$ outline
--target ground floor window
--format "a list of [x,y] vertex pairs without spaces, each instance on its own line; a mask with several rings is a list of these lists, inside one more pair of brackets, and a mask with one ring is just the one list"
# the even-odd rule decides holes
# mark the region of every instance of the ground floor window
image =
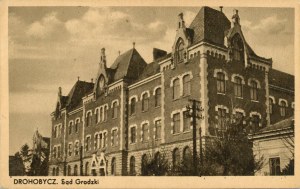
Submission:
[[278,157],[274,157],[276,158],[271,158],[269,159],[270,175],[280,175],[281,172],[280,167],[280,158]]

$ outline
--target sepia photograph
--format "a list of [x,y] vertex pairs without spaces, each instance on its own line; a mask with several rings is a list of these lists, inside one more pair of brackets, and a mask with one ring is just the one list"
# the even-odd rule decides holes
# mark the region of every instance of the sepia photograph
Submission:
[[7,33],[8,57],[7,61],[8,107],[8,131],[4,146],[8,149],[7,162],[0,162],[8,165],[8,175],[13,186],[22,186],[30,184],[42,184],[34,175],[48,179],[44,184],[52,183],[64,186],[88,185],[101,186],[101,177],[125,176],[140,178],[159,176],[159,178],[226,178],[234,176],[250,176],[254,179],[295,177],[295,147],[295,72],[296,20],[296,7],[231,6],[227,4],[220,4],[209,6],[205,4],[178,6],[166,6],[104,5],[100,2],[89,6],[7,6]]

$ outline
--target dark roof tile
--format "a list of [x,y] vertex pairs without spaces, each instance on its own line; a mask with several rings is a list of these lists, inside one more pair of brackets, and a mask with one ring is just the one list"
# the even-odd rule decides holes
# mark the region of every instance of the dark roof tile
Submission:
[[286,73],[280,71],[275,69],[270,69],[269,74],[269,84],[279,87],[291,90],[294,90],[295,79],[293,75]]

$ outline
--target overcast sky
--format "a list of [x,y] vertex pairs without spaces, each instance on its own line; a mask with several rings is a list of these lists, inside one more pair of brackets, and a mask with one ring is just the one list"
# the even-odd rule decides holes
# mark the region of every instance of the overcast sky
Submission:
[[[190,24],[200,7],[172,7],[166,8],[150,7],[107,7],[103,8],[79,7],[9,7],[9,68],[10,142],[10,154],[14,154],[25,142],[31,146],[33,131],[38,128],[43,136],[50,136],[51,128],[50,113],[54,110],[57,97],[58,86],[62,87],[63,95],[67,95],[79,76],[81,80],[89,81],[96,76],[98,66],[100,49],[105,46],[109,66],[113,63],[119,51],[124,52],[132,47],[132,41],[136,42],[136,48],[148,63],[152,61],[152,51],[154,47],[170,51],[175,37],[177,17],[178,13],[183,12],[186,25]],[[273,58],[273,67],[282,71],[293,74],[294,70],[294,10],[283,8],[238,8],[243,32],[247,41],[258,55],[268,58]],[[222,10],[230,20],[233,12],[234,7],[226,7]]]

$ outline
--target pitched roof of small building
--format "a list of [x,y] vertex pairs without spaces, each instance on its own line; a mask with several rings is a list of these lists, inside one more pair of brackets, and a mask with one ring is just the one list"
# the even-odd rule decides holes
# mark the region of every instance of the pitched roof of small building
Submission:
[[276,131],[289,128],[293,128],[294,126],[294,116],[288,118],[271,125],[260,130],[258,133],[262,133],[267,132]]
[[295,79],[293,75],[283,72],[280,71],[275,69],[270,69],[269,74],[269,84],[283,88],[291,90],[294,90]]

